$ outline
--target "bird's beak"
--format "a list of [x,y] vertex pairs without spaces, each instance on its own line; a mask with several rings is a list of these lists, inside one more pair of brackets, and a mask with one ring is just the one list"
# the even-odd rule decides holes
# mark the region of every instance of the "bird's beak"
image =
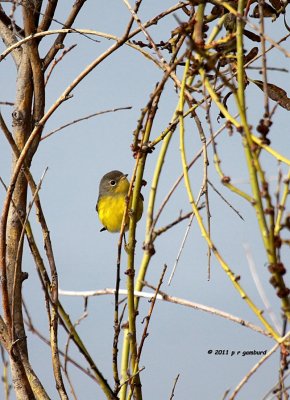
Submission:
[[120,178],[122,179],[126,179],[128,175],[129,174],[122,174],[124,175]]

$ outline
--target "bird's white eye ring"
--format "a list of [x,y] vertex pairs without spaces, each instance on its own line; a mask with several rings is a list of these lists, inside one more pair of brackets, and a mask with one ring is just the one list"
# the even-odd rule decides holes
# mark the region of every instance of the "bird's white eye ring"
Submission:
[[115,186],[116,185],[116,181],[115,180],[111,180],[110,183],[111,186]]

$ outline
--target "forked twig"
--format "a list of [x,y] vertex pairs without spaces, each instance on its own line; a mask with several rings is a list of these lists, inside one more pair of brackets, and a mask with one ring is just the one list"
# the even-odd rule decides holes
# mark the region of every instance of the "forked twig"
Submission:
[[211,186],[213,190],[217,193],[224,202],[238,215],[240,219],[242,219],[244,222],[244,219],[240,212],[223,196],[213,184],[209,179],[208,182],[210,186]]

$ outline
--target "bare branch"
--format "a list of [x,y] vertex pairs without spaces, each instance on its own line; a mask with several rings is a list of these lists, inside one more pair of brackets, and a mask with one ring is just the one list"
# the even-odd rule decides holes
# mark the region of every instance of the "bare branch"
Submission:
[[43,136],[42,136],[41,140],[45,140],[46,139],[57,132],[72,125],[77,123],[91,118],[97,116],[108,113],[115,112],[123,110],[128,110],[132,109],[132,106],[128,106],[126,107],[121,107],[113,109],[101,111],[97,112],[81,118],[79,118],[60,127],[54,130]]
[[[249,322],[225,312],[211,307],[206,306],[186,300],[181,298],[171,296],[160,290],[155,299],[180,305],[202,311],[219,316],[241,325],[249,328],[265,336],[271,337],[271,335],[257,326]],[[80,291],[70,291],[59,289],[59,295],[62,296],[91,297],[93,296],[114,295],[115,293],[115,289],[107,288],[102,290]],[[138,291],[134,291],[134,296],[141,298],[153,299],[155,293],[150,293]],[[119,294],[127,297],[128,293],[126,289],[119,289]],[[151,285],[144,281],[144,285],[151,288],[155,291],[157,288]]]

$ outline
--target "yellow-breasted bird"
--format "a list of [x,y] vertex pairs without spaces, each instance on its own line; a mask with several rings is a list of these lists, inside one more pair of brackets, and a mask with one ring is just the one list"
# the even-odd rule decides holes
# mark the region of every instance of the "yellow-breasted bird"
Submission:
[[[128,193],[130,184],[127,178],[127,175],[117,170],[113,170],[102,177],[99,186],[99,194],[96,208],[100,220],[104,227],[100,231],[107,230],[110,232],[119,232],[121,228],[123,216],[126,205],[126,197]],[[137,221],[139,221],[143,212],[143,197],[140,193],[137,209]],[[125,230],[128,230],[129,224],[129,215],[128,215],[126,222]],[[130,212],[131,201],[129,207],[129,214]]]

